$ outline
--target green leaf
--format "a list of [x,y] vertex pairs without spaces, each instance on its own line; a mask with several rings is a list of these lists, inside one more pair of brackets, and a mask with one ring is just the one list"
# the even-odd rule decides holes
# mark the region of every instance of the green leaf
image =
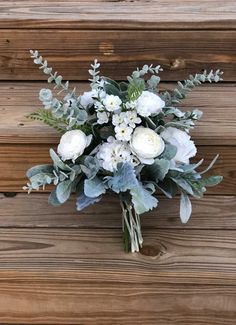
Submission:
[[113,176],[108,176],[107,175],[106,180],[108,187],[112,189],[115,193],[125,192],[130,189],[138,185],[138,181],[136,177],[134,168],[128,163],[123,163],[125,164],[119,163],[117,169]]
[[214,186],[218,184],[223,180],[223,176],[211,176],[206,178],[205,178],[201,180],[200,181],[201,186],[204,186],[209,187]]
[[171,178],[178,186],[189,194],[194,196],[194,194],[191,186],[185,179],[181,178]]
[[102,180],[97,177],[96,177],[92,179],[86,179],[84,182],[84,193],[87,197],[94,198],[98,197],[106,192],[106,188]]
[[56,193],[56,189],[54,189],[50,194],[48,199],[48,203],[52,205],[53,206],[58,206],[62,204],[58,199]]
[[132,199],[131,199],[134,206],[134,208],[137,214],[141,214],[148,211],[153,209],[153,208],[157,207],[158,201],[155,197],[151,195],[149,191],[144,188],[140,182],[138,185],[130,190],[130,193],[132,197]]
[[183,192],[181,192],[180,205],[180,218],[182,223],[187,223],[191,215],[192,211],[192,207],[191,202],[188,196],[188,195]]
[[168,198],[172,198],[177,194],[178,190],[178,188],[175,182],[173,182],[170,178],[166,178],[163,182],[158,182],[157,186]]
[[152,177],[157,183],[159,179],[160,180],[162,181],[165,177],[169,170],[170,165],[170,161],[165,159],[155,159],[155,162],[151,165],[146,167],[151,177]]
[[165,148],[163,152],[160,156],[160,160],[162,158],[168,160],[170,160],[174,158],[177,152],[177,150],[176,146],[172,145],[173,144],[166,143],[165,146]]
[[55,192],[58,201],[62,204],[62,203],[66,202],[69,198],[72,190],[73,184],[69,179],[58,184],[56,188],[56,194]]
[[63,162],[55,152],[53,149],[50,149],[50,156],[54,164],[54,166],[62,170],[67,171],[71,171],[71,168]]

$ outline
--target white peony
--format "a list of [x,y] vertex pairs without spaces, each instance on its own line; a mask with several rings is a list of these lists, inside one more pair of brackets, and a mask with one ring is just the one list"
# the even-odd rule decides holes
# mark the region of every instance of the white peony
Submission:
[[154,162],[154,158],[160,155],[163,151],[165,146],[164,142],[160,136],[154,131],[152,129],[139,126],[134,131],[130,142],[130,146],[132,150],[138,158],[139,159],[141,163],[148,164],[153,164]]
[[85,92],[81,95],[79,101],[80,99],[80,104],[85,108],[94,104],[94,98],[92,97],[97,97],[98,94],[96,90],[90,90],[92,91]]
[[151,115],[158,114],[163,110],[161,109],[165,106],[165,102],[157,95],[151,92],[147,91],[143,91],[142,93],[137,100],[137,104],[136,107],[137,111],[140,116],[147,117]]
[[197,152],[197,150],[194,143],[190,138],[189,134],[183,131],[173,127],[167,127],[161,134],[161,135],[164,140],[177,147],[177,152],[175,158],[174,156],[174,161],[177,163],[182,163],[189,164],[189,158],[191,158],[195,156]]
[[121,106],[122,102],[120,98],[118,96],[110,95],[106,95],[106,96],[103,100],[103,105],[104,105],[106,110],[110,112],[114,112],[119,110]]
[[80,130],[73,130],[65,133],[61,138],[58,147],[57,151],[63,161],[67,160],[71,160],[74,162],[78,157],[82,155],[86,147],[88,147],[91,142],[92,138],[92,135],[86,136],[86,134]]
[[120,163],[124,162],[128,162],[134,166],[135,166],[139,163],[138,162],[136,158],[132,153],[127,143],[122,142],[117,140],[113,137],[109,137],[106,142],[101,145],[98,150],[97,155],[96,155],[100,163],[102,168],[111,172],[113,172],[117,169],[117,165]]

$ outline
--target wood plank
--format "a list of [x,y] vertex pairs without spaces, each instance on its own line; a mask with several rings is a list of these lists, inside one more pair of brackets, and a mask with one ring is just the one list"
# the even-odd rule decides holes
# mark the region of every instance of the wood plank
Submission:
[[98,283],[117,281],[134,283],[148,283],[154,285],[158,283],[220,285],[235,285],[236,275],[236,231],[226,230],[186,230],[174,229],[170,230],[144,229],[143,234],[145,242],[141,253],[131,254],[124,253],[122,249],[122,235],[120,229],[13,229],[0,229],[1,240],[0,245],[1,252],[0,257],[0,272],[11,270],[23,272],[62,272],[76,274],[80,280],[92,285],[94,281]]
[[[47,87],[47,83],[13,82],[2,82],[0,85],[0,95],[1,99],[0,108],[0,143],[58,143],[58,133],[40,122],[29,120],[26,116],[41,106],[38,96],[39,89],[43,87]],[[210,145],[236,145],[236,130],[235,126],[236,120],[236,113],[235,106],[236,98],[235,83],[226,84],[205,85],[195,89],[188,97],[181,106],[185,110],[190,110],[197,107],[202,110],[204,114],[201,121],[197,123],[196,128],[192,133],[193,137],[197,144]],[[88,83],[72,83],[78,86],[78,91],[82,92],[89,89]],[[163,89],[172,89],[176,83],[161,83]]]
[[[75,203],[76,197],[72,197],[67,203],[59,207],[53,207],[48,204],[48,194],[31,193],[31,195],[23,194],[18,194],[14,197],[6,196],[0,193],[0,228],[10,227],[29,228],[35,227],[40,228],[46,228],[50,227],[59,228],[65,227],[70,228],[121,228],[121,210],[117,196],[107,195],[98,203],[88,208],[81,212],[76,211]],[[160,229],[164,228],[173,229],[223,229],[236,230],[236,196],[213,196],[209,195],[200,200],[192,199],[193,209],[193,213],[189,222],[185,225],[181,224],[179,217],[179,198],[176,198],[171,201],[165,197],[159,196],[159,204],[158,208],[146,214],[141,217],[143,228],[151,227]]]
[[[41,281],[40,275],[14,272],[6,273],[7,280],[1,280],[0,307],[0,323],[5,324],[37,324],[44,325],[75,324],[98,325],[123,324],[132,325],[136,324],[165,325],[200,325],[204,324],[225,325],[235,325],[236,286],[187,285],[159,284],[144,284],[138,280],[136,284],[123,280],[122,272],[116,281],[108,282],[106,272],[100,272],[103,276],[102,281],[89,283],[85,280],[80,280],[80,272],[70,276],[69,272],[63,276],[47,272]],[[4,276],[1,271],[0,277]]]
[[[22,186],[24,186],[26,182],[25,175],[27,169],[34,165],[48,163],[50,162],[49,151],[50,145],[30,145],[24,144],[20,145],[6,145],[0,145],[0,192],[10,191],[17,192],[22,191]],[[197,161],[204,157],[205,159],[203,166],[206,166],[218,152],[221,156],[210,173],[211,174],[224,176],[224,181],[219,185],[208,189],[208,194],[231,195],[235,195],[236,177],[235,163],[236,159],[236,152],[235,147],[227,146],[203,146],[198,148]]]
[[88,80],[88,68],[95,57],[102,63],[101,68],[102,74],[118,79],[126,79],[127,74],[143,64],[160,64],[165,69],[161,74],[163,80],[180,80],[185,78],[191,73],[195,73],[204,69],[221,69],[225,71],[224,80],[229,81],[236,81],[236,31],[184,31],[169,30],[165,31],[141,31],[137,33],[136,30],[124,31],[122,27],[121,31],[111,30],[46,30],[31,29],[27,30],[19,29],[1,30],[0,37],[0,52],[1,80],[44,80],[45,76],[32,62],[29,53],[29,49],[38,49],[48,60],[50,65],[67,79],[72,80]]
[[128,1],[96,1],[90,0],[74,1],[58,0],[60,1],[19,0],[17,1],[0,1],[0,28],[23,28],[50,28],[78,28],[107,29],[111,28],[120,29],[187,29],[191,28],[198,29],[224,29],[235,28],[235,14],[236,10],[234,0],[227,0],[223,2],[219,0],[210,1],[206,0],[183,0],[179,1],[177,6],[175,0],[167,0],[159,1],[155,0],[148,2],[144,0],[133,3]]

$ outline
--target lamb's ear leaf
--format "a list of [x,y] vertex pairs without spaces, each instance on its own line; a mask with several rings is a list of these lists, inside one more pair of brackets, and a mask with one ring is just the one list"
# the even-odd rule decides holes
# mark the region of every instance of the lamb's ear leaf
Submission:
[[94,198],[87,197],[84,193],[82,193],[77,197],[76,206],[78,211],[80,211],[87,207],[88,207],[88,206],[100,201],[102,196],[101,196]]
[[57,199],[61,204],[67,201],[69,198],[72,191],[73,186],[73,182],[70,181],[72,180],[65,180],[57,185],[56,190],[56,195]]
[[158,181],[159,180],[163,180],[168,172],[170,167],[170,161],[165,159],[155,159],[154,163],[151,165],[147,167],[148,172],[149,170],[150,175],[154,178],[157,183]]
[[200,184],[204,187],[209,187],[217,185],[223,180],[223,176],[209,176],[211,177],[204,178],[200,180]]
[[86,179],[84,182],[84,193],[87,197],[94,198],[98,197],[106,192],[106,188],[102,180],[97,177],[96,177],[92,179]]
[[43,173],[53,173],[54,168],[53,167],[52,165],[48,164],[42,164],[44,165],[39,165],[32,167],[27,171],[26,175],[29,179],[30,178],[36,175],[36,174]]
[[140,182],[138,185],[130,190],[130,193],[132,197],[132,202],[134,206],[134,208],[137,214],[141,214],[148,211],[153,209],[153,208],[157,207],[158,201],[155,197],[151,195],[150,191],[146,190],[142,185]]
[[48,203],[52,205],[53,206],[58,206],[62,204],[63,203],[60,203],[57,197],[56,193],[56,189],[54,189],[50,194],[48,199]]
[[168,160],[170,160],[175,157],[175,156],[177,152],[177,147],[171,144],[167,143],[165,144],[165,148],[163,152],[160,156],[159,158],[161,159],[162,158]]
[[191,202],[187,194],[181,191],[180,206],[180,218],[182,223],[187,223],[191,215],[192,211],[192,207]]
[[54,164],[54,166],[62,170],[69,171],[71,171],[71,168],[63,162],[52,148],[51,148],[49,152],[50,154],[50,156]]

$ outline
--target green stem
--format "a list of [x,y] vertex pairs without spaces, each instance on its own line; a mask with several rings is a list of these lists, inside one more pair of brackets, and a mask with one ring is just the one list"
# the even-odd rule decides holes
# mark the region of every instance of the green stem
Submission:
[[141,232],[141,228],[139,215],[137,214],[136,213],[131,202],[121,199],[120,202],[122,209],[122,222],[123,238],[124,248],[125,252],[138,252],[140,248],[141,247],[142,247],[143,240]]

